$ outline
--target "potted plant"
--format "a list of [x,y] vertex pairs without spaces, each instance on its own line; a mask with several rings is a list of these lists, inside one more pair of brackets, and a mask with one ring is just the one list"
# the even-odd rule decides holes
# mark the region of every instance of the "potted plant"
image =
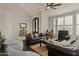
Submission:
[[5,39],[5,38],[0,31],[0,45],[4,43]]

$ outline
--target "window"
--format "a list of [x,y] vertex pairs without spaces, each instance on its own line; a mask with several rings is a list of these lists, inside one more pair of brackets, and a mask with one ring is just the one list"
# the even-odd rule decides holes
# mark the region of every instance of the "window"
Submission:
[[[69,33],[69,35],[73,35],[74,32],[71,30],[74,28],[73,23],[73,15],[69,15],[65,16],[64,15],[56,18],[51,19],[54,20],[51,22],[53,22],[52,26],[53,24],[52,28],[53,26],[53,31],[58,34],[58,31],[61,30],[67,30]],[[77,16],[77,23],[76,21],[77,25],[77,31],[76,29],[78,35],[79,33],[79,13]],[[75,26],[76,26],[76,25],[75,24]]]
[[65,16],[65,20],[64,18],[65,22],[64,29],[69,31],[69,34],[72,35],[72,16]]
[[64,20],[63,17],[59,17],[57,23],[57,25],[63,25]]
[[64,16],[66,17],[62,16],[64,17],[58,17],[57,22],[57,32],[60,30],[65,30],[69,31],[69,34],[72,35],[72,16]]
[[64,26],[63,28],[64,24],[64,18],[62,17],[58,17],[57,22],[57,33],[59,30],[63,30]]
[[65,25],[72,25],[72,16],[66,16],[65,19]]
[[79,14],[77,14],[76,17],[76,35],[79,35]]

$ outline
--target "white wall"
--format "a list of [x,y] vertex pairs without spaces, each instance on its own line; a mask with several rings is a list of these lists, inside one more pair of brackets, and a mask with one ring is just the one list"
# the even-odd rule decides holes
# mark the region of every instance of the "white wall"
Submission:
[[7,37],[5,38],[10,38],[19,36],[20,25],[18,24],[23,23],[27,23],[27,29],[28,33],[31,32],[31,26],[32,28],[31,23],[31,18],[27,13],[20,11],[13,11],[0,9],[0,31],[2,31],[2,33]]
[[0,9],[0,31],[1,31],[4,36],[5,34],[6,39],[7,37],[11,37],[12,31],[12,17],[11,19],[12,15],[9,13],[10,12],[2,9]]
[[31,20],[29,16],[25,13],[19,12],[15,12],[13,15],[13,20],[14,18],[13,23],[13,34],[14,38],[16,36],[18,36],[20,28],[20,23],[27,23],[27,33],[31,32]]
[[6,27],[6,12],[4,10],[0,9],[0,30],[3,34],[7,33],[5,32],[7,28]]
[[48,17],[47,17],[45,12],[41,12],[41,32],[45,33],[48,28]]
[[53,18],[48,18],[48,27],[50,32],[53,28],[53,22],[54,24]]

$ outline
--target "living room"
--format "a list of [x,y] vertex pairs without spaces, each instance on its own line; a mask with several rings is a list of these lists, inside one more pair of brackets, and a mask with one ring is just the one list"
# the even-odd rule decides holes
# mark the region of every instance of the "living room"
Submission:
[[[79,26],[79,19],[78,21],[79,17],[79,3],[0,3],[0,37],[1,37],[0,39],[5,39],[3,43],[0,43],[0,48],[2,49],[1,51],[3,50],[7,50],[7,52],[0,52],[0,55],[17,56],[64,56],[62,55],[67,56],[75,56],[79,55],[78,49],[79,51],[78,42],[79,28],[78,24]],[[24,47],[24,51],[19,51],[21,47],[22,50]],[[61,38],[61,36],[64,38],[59,39],[59,35]],[[61,34],[58,33],[62,32],[61,33]],[[35,36],[37,37],[32,37]],[[20,45],[15,45],[18,44]],[[18,39],[18,43],[17,41]],[[76,47],[73,47],[74,46]]]

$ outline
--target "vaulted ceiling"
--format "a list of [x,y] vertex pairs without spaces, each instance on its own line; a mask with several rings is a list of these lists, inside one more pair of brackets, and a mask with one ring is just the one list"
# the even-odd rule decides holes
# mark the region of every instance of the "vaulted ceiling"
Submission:
[[[0,10],[2,8],[8,10],[16,11],[17,10],[18,11],[19,10],[23,11],[32,16],[41,11],[46,11],[45,8],[45,6],[42,6],[47,4],[43,3],[0,3]],[[55,10],[52,9],[47,11],[49,16],[51,15],[55,15],[53,14],[60,12],[61,13],[70,12],[75,10],[79,10],[79,3],[62,3],[62,5],[57,7],[57,9]]]

